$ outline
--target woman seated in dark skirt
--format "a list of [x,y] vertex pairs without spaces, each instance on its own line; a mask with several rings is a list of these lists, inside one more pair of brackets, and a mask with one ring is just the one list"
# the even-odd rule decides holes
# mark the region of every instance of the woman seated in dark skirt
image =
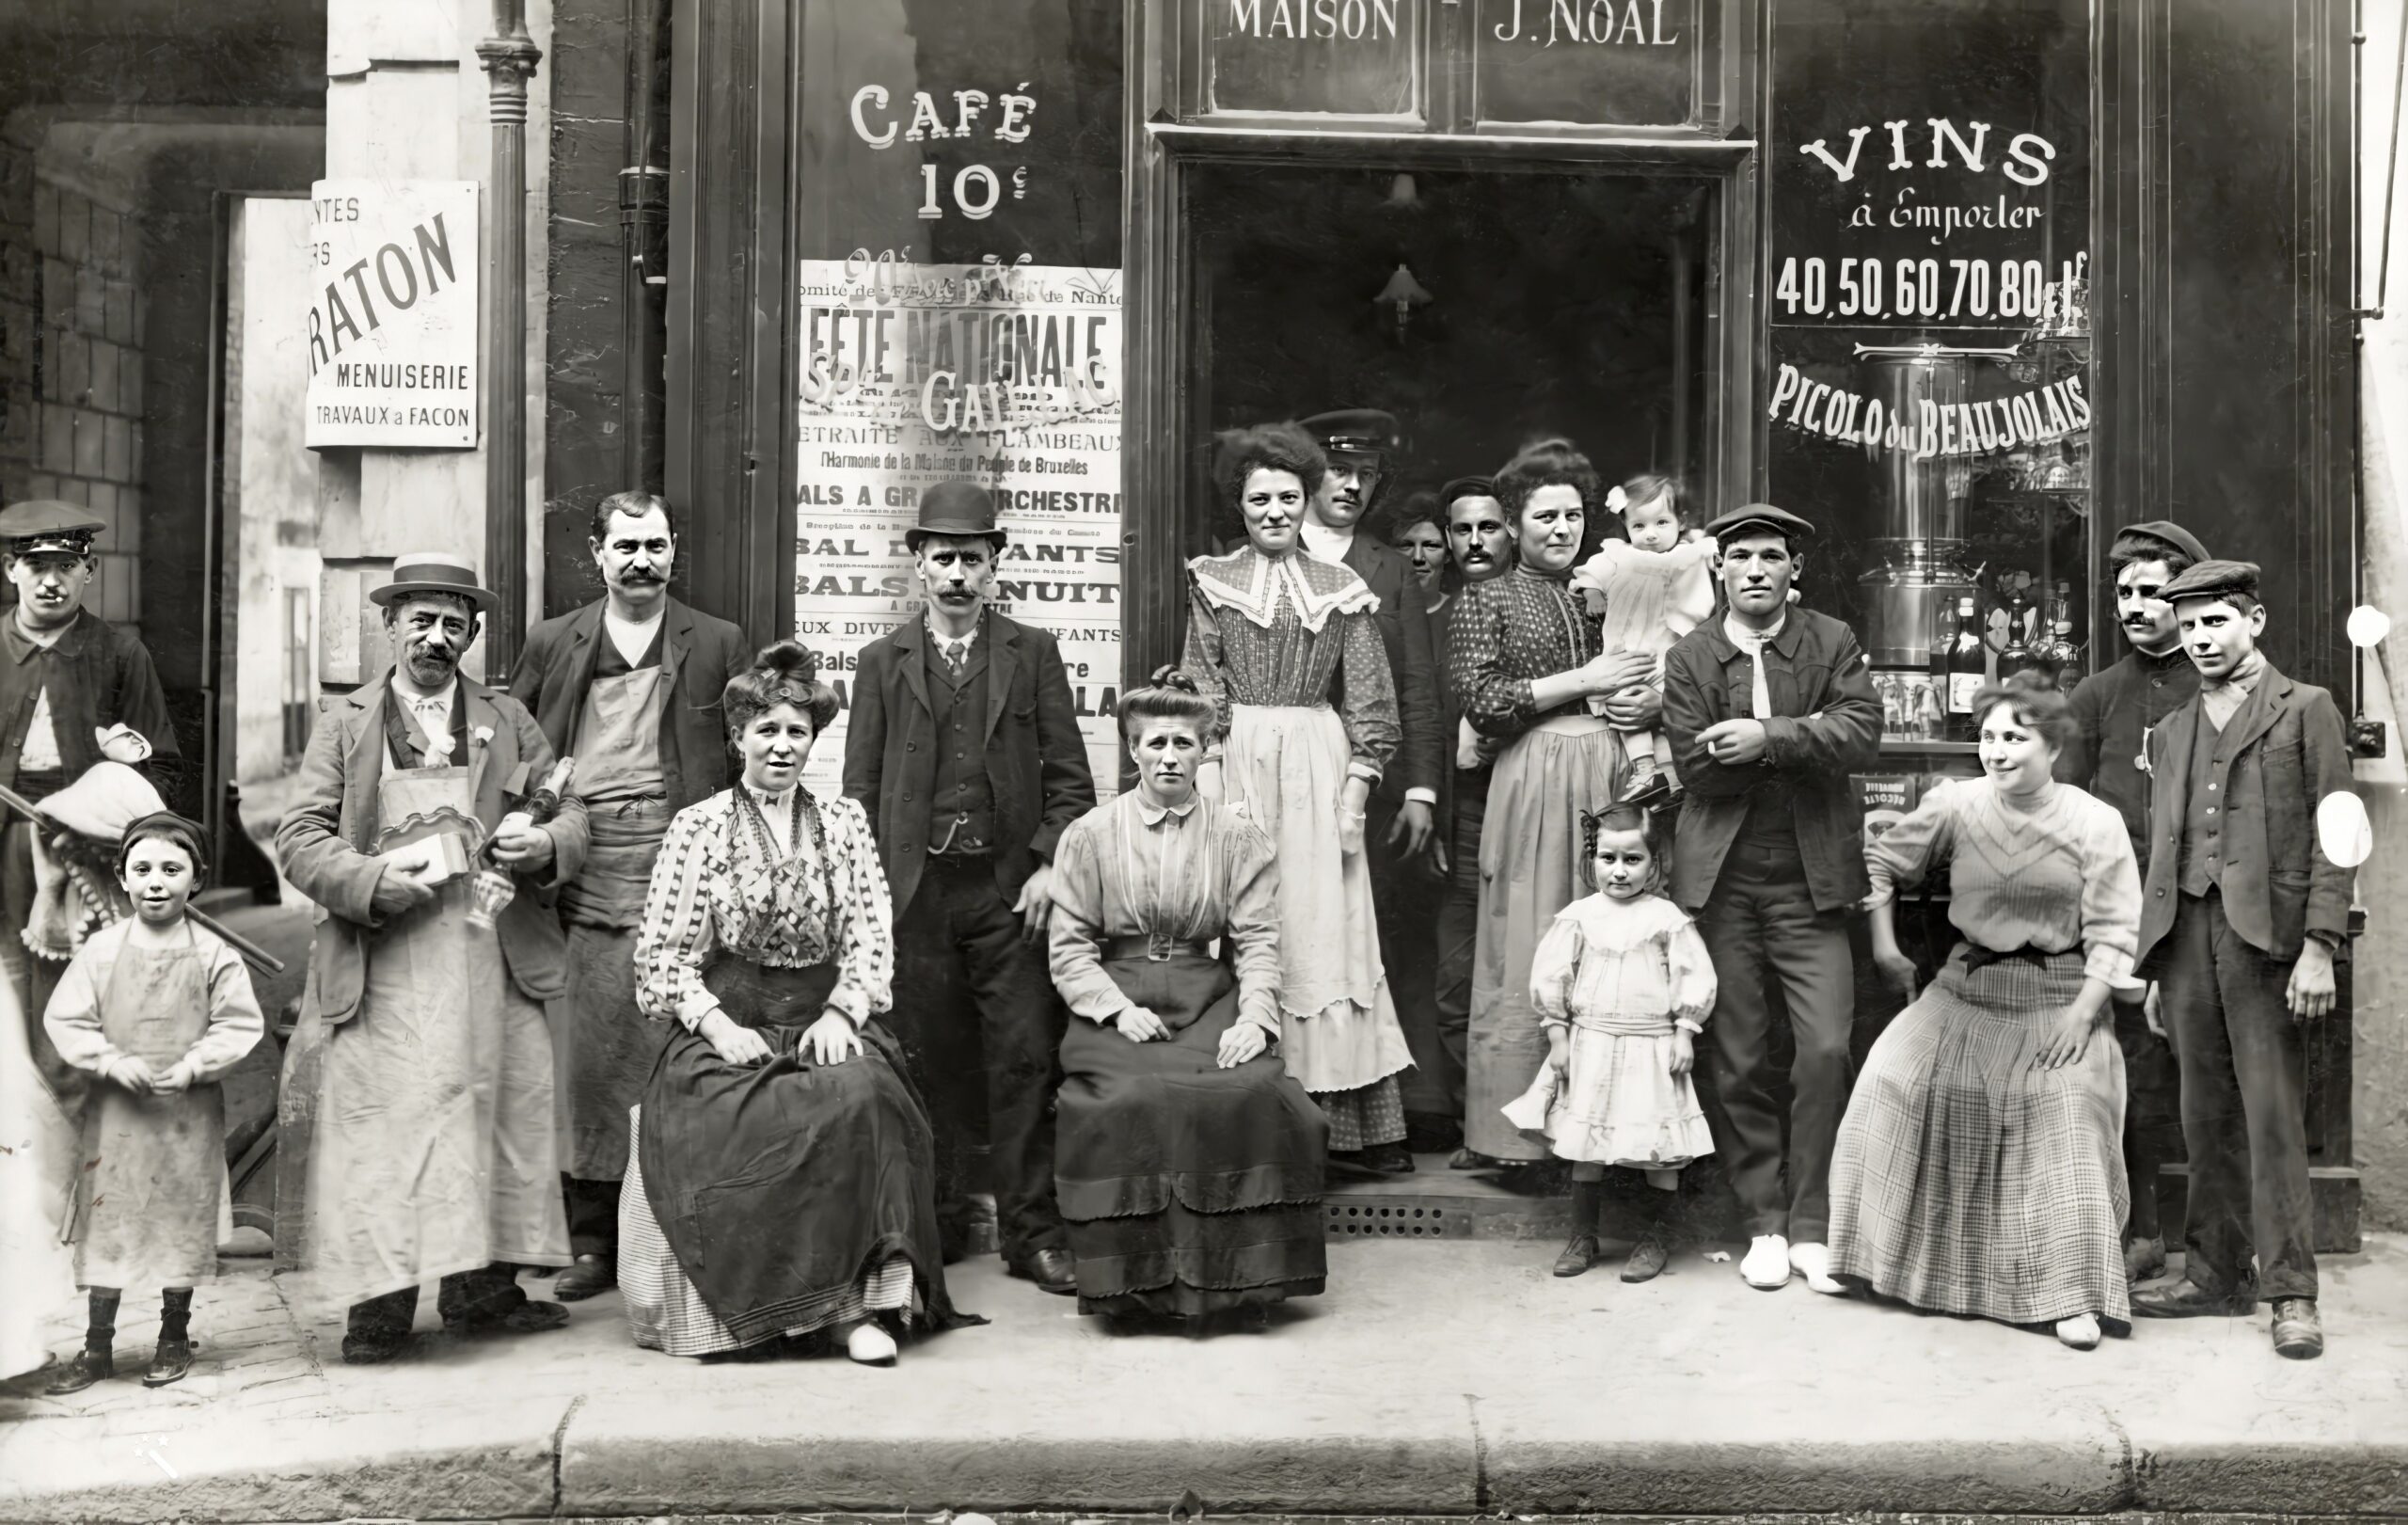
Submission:
[[1280,1025],[1276,872],[1270,838],[1237,809],[1197,796],[1194,781],[1216,711],[1182,674],[1126,694],[1119,716],[1138,770],[1138,787],[1094,810],[1066,830],[1055,850],[1051,929],[1051,975],[1074,1016],[1061,1052],[1066,1078],[1057,1097],[1056,1186],[1075,1258],[1082,1311],[1190,1317],[1321,1293],[1326,1277],[1321,1199],[1328,1126],[1320,1109],[1272,1051]]
[[635,1342],[678,1355],[710,1355],[831,1329],[856,1362],[892,1365],[897,1349],[889,1326],[978,1322],[954,1311],[944,1287],[935,1212],[931,1126],[879,1013],[888,1009],[893,956],[890,898],[865,815],[853,800],[817,800],[799,783],[802,762],[837,705],[803,647],[781,642],[724,688],[725,719],[744,764],[740,785],[683,810],[672,820],[654,870],[634,955],[641,1007],[650,1018],[679,1023],[631,1117],[635,1134],[621,1207],[621,1285]]

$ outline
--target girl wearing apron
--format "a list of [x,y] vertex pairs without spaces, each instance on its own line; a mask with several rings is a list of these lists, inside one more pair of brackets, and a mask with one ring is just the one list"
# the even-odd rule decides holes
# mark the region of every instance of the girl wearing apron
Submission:
[[83,1116],[82,1166],[67,1236],[73,1248],[76,1281],[89,1294],[89,1320],[85,1348],[62,1367],[47,1390],[54,1395],[75,1392],[114,1374],[114,1322],[125,1290],[162,1289],[162,1328],[144,1384],[158,1387],[182,1379],[193,1362],[189,1321],[193,1286],[216,1275],[216,1247],[230,1228],[220,1080],[259,1040],[264,1024],[246,970],[231,946],[186,918],[186,904],[206,869],[200,827],[164,811],[139,819],[125,832],[115,866],[135,915],[93,934],[69,965],[44,1014],[47,1032],[63,1059],[93,1077]]

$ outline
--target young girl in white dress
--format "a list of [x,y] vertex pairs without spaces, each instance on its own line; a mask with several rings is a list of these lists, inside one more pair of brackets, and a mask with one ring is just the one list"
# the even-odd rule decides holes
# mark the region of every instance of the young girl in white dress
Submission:
[[[1712,564],[1718,548],[1710,536],[1686,536],[1679,512],[1677,485],[1671,478],[1648,473],[1632,479],[1608,495],[1607,507],[1622,516],[1628,541],[1608,540],[1572,575],[1572,586],[1583,590],[1593,612],[1602,612],[1602,650],[1644,653],[1656,658],[1656,684],[1660,686],[1664,653],[1715,612]],[[1658,730],[1626,734],[1623,739],[1633,767],[1624,798],[1660,803],[1673,788],[1670,749]],[[1591,711],[1602,714],[1605,696],[1592,700]]]
[[[1606,1170],[1610,1165],[1637,1169],[1667,1196],[1677,1187],[1680,1166],[1712,1152],[1711,1137],[1693,1088],[1694,1042],[1715,1003],[1717,983],[1709,953],[1688,917],[1662,892],[1670,869],[1654,815],[1626,802],[1583,817],[1589,879],[1595,892],[1560,911],[1538,949],[1532,968],[1532,997],[1547,1036],[1550,1056],[1531,1091],[1506,1110],[1531,1115],[1544,1103],[1544,1126],[1557,1156],[1574,1161],[1574,1234],[1552,1268],[1558,1277],[1580,1276],[1598,1259],[1598,1226]],[[1644,1282],[1661,1272],[1669,1255],[1660,1204],[1626,1260],[1621,1279]]]

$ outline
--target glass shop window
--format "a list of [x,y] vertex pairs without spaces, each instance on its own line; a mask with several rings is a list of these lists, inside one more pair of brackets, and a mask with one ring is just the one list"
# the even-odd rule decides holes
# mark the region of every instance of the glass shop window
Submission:
[[1769,201],[1763,292],[1770,336],[1766,397],[1770,496],[1825,528],[1808,568],[1807,596],[1863,635],[1890,716],[1888,751],[1915,751],[1946,728],[1930,701],[1935,644],[1950,638],[1969,598],[1988,675],[2032,661],[2062,672],[2065,684],[2120,655],[2112,633],[2091,629],[2092,591],[2113,522],[2094,525],[2089,422],[2093,399],[2089,313],[2091,13],[2084,0],[1779,0],[1772,29],[1773,105],[1764,157]]

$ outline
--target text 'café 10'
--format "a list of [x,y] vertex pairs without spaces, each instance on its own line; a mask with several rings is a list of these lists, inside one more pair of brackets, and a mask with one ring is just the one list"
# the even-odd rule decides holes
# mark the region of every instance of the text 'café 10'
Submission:
[[[1208,478],[1216,430],[1347,408],[1384,409],[1400,426],[1377,491],[1387,510],[1549,435],[1569,437],[1610,482],[1651,470],[1679,479],[1699,519],[1751,500],[1781,503],[1819,526],[1800,592],[1859,632],[1886,713],[1880,770],[1860,781],[1876,830],[1939,777],[1976,770],[1967,702],[1979,680],[2035,666],[2071,683],[2124,656],[2105,553],[2119,525],[2174,519],[2217,555],[2261,564],[2276,664],[2354,703],[2358,675],[2338,621],[2357,595],[2351,460],[2349,8],[2210,0],[718,0],[743,23],[693,28],[676,97],[668,491],[722,548],[689,568],[696,598],[760,630],[790,627],[845,672],[866,643],[916,612],[902,533],[925,487],[961,475],[991,487],[1011,537],[998,570],[1002,604],[1059,638],[1100,780],[1117,778],[1116,694],[1180,651],[1186,561],[1241,534]],[[2315,1040],[2319,1180],[2348,1175],[2349,1024],[2328,1022]],[[841,741],[814,755],[831,786]]]

